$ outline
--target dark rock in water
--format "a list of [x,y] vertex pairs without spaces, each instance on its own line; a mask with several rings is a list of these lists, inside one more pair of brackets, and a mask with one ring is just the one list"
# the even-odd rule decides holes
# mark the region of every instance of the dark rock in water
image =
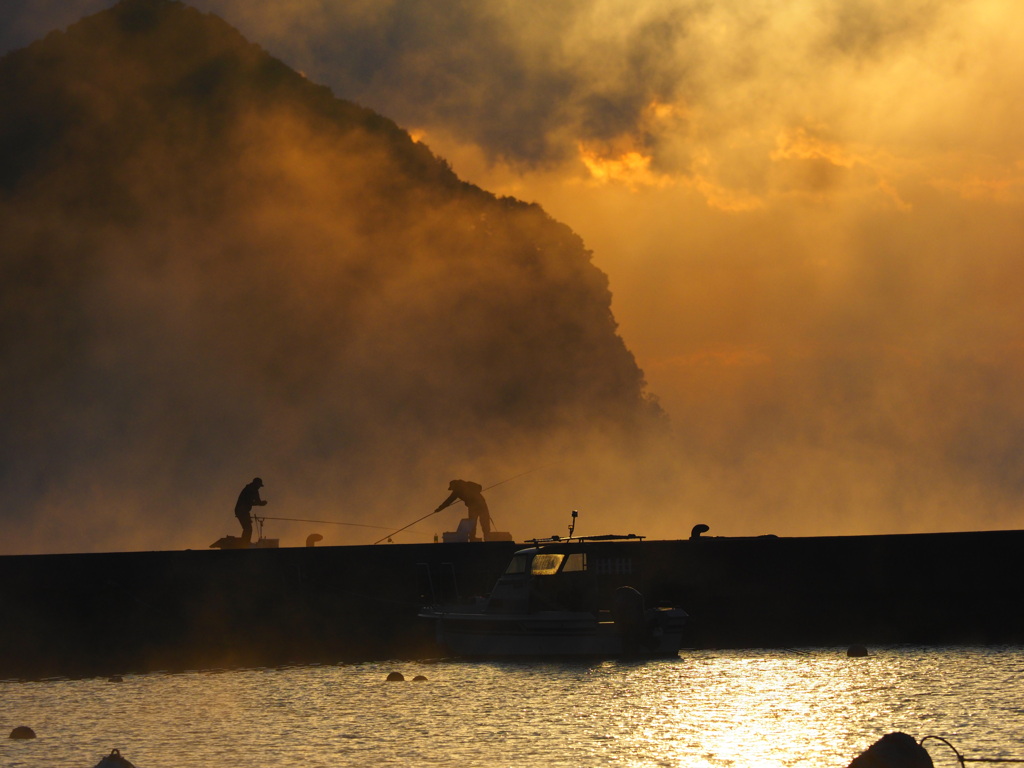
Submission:
[[387,681],[404,681],[404,676],[399,672],[392,672],[387,676]]
[[136,768],[133,764],[125,758],[121,756],[118,749],[113,749],[110,755],[103,758],[94,768]]
[[849,647],[847,652],[847,656],[853,658],[865,657],[869,656],[867,648],[863,645],[856,644]]
[[910,736],[901,732],[894,732],[885,735],[852,761],[847,768],[935,768],[928,752]]
[[14,728],[10,734],[9,738],[14,739],[31,739],[36,738],[35,732],[29,726],[19,726]]
[[413,679],[413,681],[427,681],[427,678],[423,675],[416,675]]

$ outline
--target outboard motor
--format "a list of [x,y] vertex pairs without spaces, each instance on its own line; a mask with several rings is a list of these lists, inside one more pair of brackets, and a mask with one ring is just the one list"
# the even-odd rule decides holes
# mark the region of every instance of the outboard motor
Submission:
[[618,587],[613,596],[611,611],[613,620],[618,634],[623,637],[624,650],[630,653],[636,652],[645,636],[647,628],[643,596],[636,588],[629,586]]

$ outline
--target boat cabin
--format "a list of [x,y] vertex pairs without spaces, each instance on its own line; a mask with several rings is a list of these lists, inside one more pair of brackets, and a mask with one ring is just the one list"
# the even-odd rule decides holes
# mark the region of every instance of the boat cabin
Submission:
[[517,551],[487,599],[485,609],[486,613],[532,613],[543,610],[584,610],[596,612],[602,596],[599,591],[598,576],[608,572],[607,558],[594,559],[585,547],[585,542],[627,539],[640,541],[641,537],[631,535],[622,537],[595,537],[555,541]]
[[516,553],[503,574],[496,583],[487,601],[486,613],[530,613],[555,610],[595,610],[598,599],[597,575],[589,566],[588,553],[576,545],[569,549],[565,546],[554,549],[540,546],[522,550]]

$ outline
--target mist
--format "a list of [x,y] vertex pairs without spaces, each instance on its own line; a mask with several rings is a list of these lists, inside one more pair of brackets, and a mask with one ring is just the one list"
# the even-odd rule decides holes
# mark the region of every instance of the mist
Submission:
[[[347,523],[319,531],[326,543],[370,543],[438,505],[453,477],[509,486],[512,510],[519,476],[606,489],[635,473],[629,455],[651,450],[664,428],[664,415],[644,390],[643,375],[616,330],[607,282],[577,235],[532,204],[494,196],[457,178],[447,164],[393,123],[302,78],[220,21],[173,4],[128,2],[0,60],[10,108],[2,124],[6,152],[0,170],[4,195],[3,386],[3,465],[10,552],[203,546],[234,530],[233,498],[257,474],[266,484],[268,536],[300,544],[312,527],[295,519]],[[459,513],[414,532],[421,541],[456,527]],[[510,530],[516,520],[495,502],[495,522]]]
[[[671,422],[672,436],[612,481],[604,467],[621,466],[581,432],[486,459],[436,425],[400,453],[418,469],[373,491],[357,494],[332,462],[296,461],[305,483],[286,482],[299,507],[336,494],[374,520],[404,524],[430,510],[450,477],[471,476],[485,485],[543,467],[492,491],[496,526],[529,536],[577,506],[603,529],[636,519],[640,534],[675,537],[702,521],[719,534],[826,534],[1020,527],[1024,417],[1018,392],[1022,363],[1020,102],[1016,97],[1024,70],[1017,42],[1022,13],[1011,3],[924,0],[895,7],[866,0],[831,4],[803,3],[575,2],[557,5],[296,2],[283,7],[226,2],[199,2],[314,82],[391,118],[448,161],[457,175],[491,192],[537,203],[579,235],[610,288],[615,330]],[[3,39],[13,48],[75,20],[80,11],[28,3],[9,6]],[[157,490],[189,503],[219,482],[218,497],[232,497],[258,460],[242,456],[201,482],[189,476]],[[318,160],[299,139],[300,162],[280,161],[292,173],[317,174]],[[569,447],[588,455],[578,471],[550,467]],[[458,373],[423,362],[414,368],[427,382]],[[305,203],[281,214],[275,200],[262,215],[302,219]],[[430,268],[409,272],[409,284],[431,286]],[[285,430],[294,446],[310,442],[309,429]],[[331,222],[319,236],[331,240],[349,230]],[[254,379],[229,372],[226,378],[248,388]],[[208,278],[192,276],[193,290],[201,292]],[[139,501],[131,496],[121,504],[127,516]],[[368,358],[371,339],[352,348]]]

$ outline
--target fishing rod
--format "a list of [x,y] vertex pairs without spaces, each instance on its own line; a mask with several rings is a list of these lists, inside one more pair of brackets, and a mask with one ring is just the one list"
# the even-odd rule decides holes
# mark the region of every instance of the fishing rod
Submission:
[[419,522],[442,510],[435,510],[405,526],[375,541],[374,544],[377,544],[386,539],[390,539],[394,535],[407,529]]
[[483,491],[489,490],[503,484],[540,470],[548,468],[562,462],[554,462],[549,464],[531,469],[509,478],[505,479],[483,489]]
[[[507,478],[482,489],[481,493],[513,480],[554,465],[561,462],[554,462],[552,463],[531,469],[514,476]],[[431,512],[384,537],[374,542],[374,545],[392,537],[396,534],[409,528],[436,513],[443,510],[438,509]]]

